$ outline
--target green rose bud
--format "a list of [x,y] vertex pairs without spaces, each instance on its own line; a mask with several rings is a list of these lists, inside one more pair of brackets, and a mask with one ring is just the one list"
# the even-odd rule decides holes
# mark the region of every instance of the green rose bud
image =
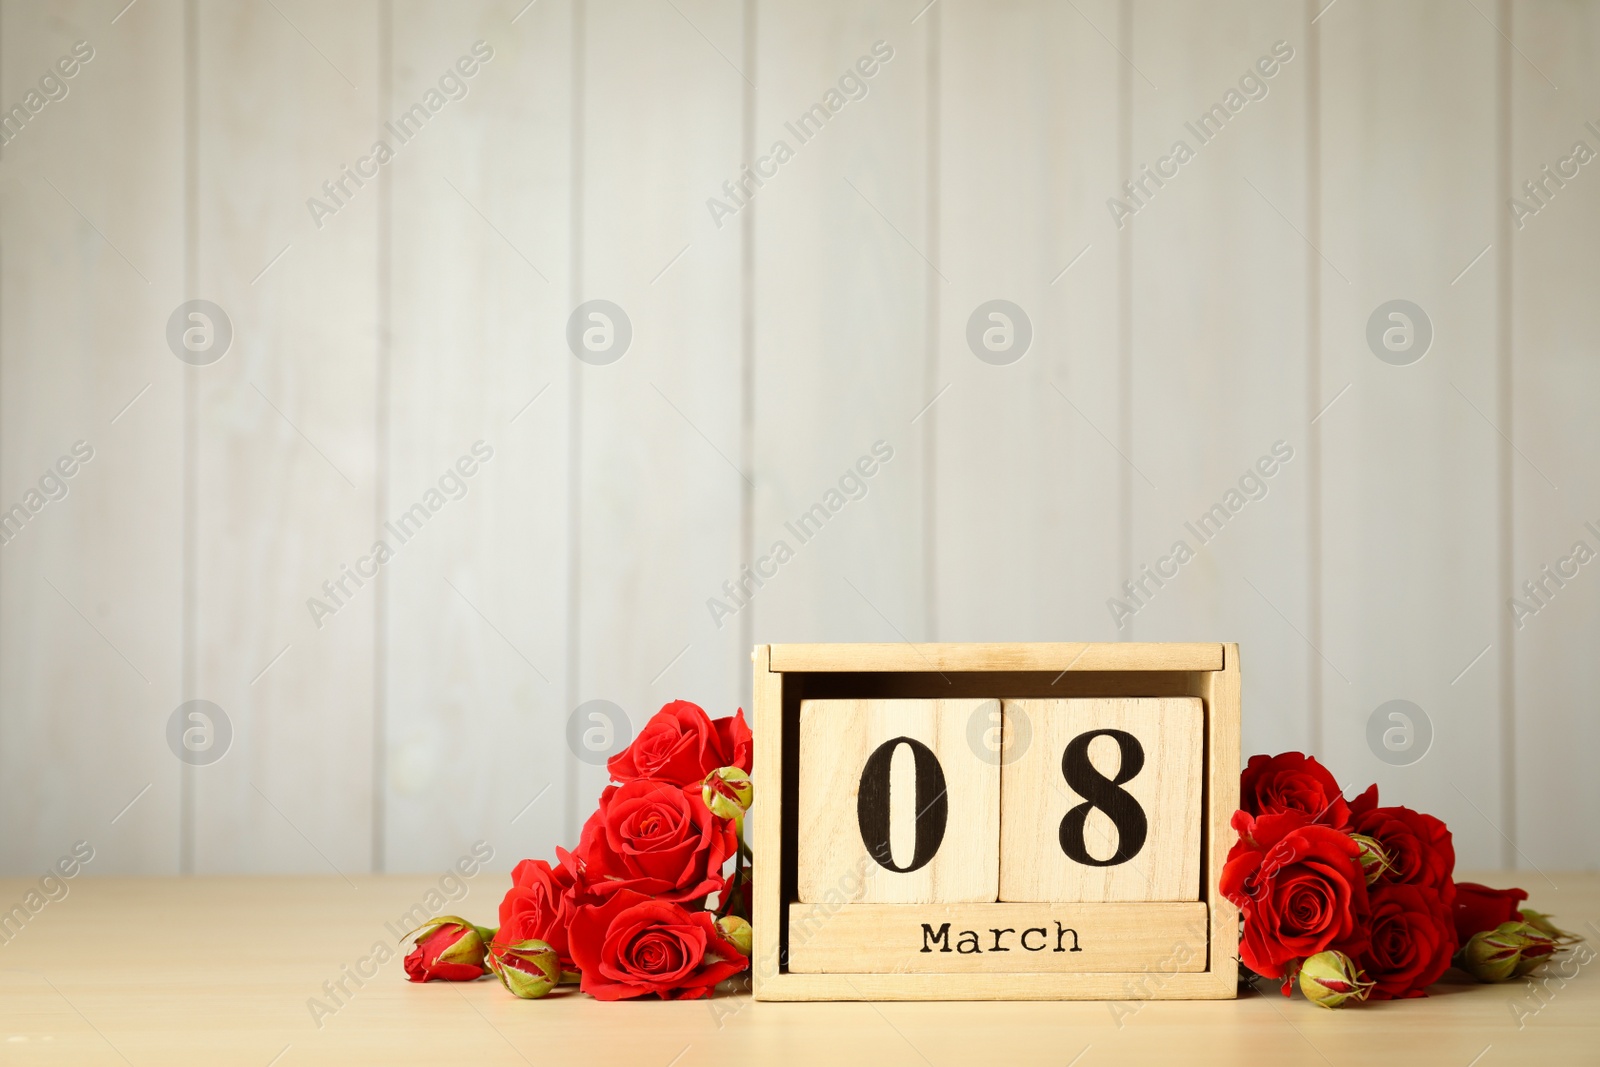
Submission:
[[463,927],[467,931],[475,932],[479,939],[486,945],[493,937],[496,929],[481,927],[457,916],[447,915],[432,918],[407,933],[405,937],[413,937],[417,940],[425,939],[443,926],[452,925]]
[[1300,989],[1307,999],[1321,1007],[1332,1009],[1341,1007],[1353,1000],[1357,1002],[1364,1001],[1375,983],[1364,980],[1364,975],[1348,956],[1338,951],[1328,950],[1309,957],[1302,963],[1298,978]]
[[749,922],[736,915],[727,915],[717,920],[716,925],[724,938],[734,945],[744,955],[748,957],[751,952],[753,931]]
[[723,818],[739,820],[748,809],[753,799],[753,785],[747,773],[737,767],[727,766],[713,771],[703,780],[702,797],[706,805],[715,814]]
[[1549,915],[1524,907],[1521,911],[1522,921],[1555,942],[1562,947],[1583,942],[1583,937],[1564,930],[1556,926]]
[[549,993],[560,981],[562,976],[559,956],[546,942],[530,939],[507,946],[493,945],[488,958],[491,967],[508,991],[522,999],[537,999]]
[[409,980],[419,983],[434,980],[468,981],[481,977],[486,973],[486,945],[494,933],[456,916],[440,916],[431,919],[411,932],[415,937],[415,949],[405,957],[404,968]]
[[1392,861],[1388,855],[1377,840],[1369,836],[1351,833],[1351,838],[1360,848],[1359,859],[1368,885],[1374,884],[1386,871],[1392,868]]
[[1463,947],[1457,957],[1456,964],[1481,982],[1497,982],[1528,973],[1547,961],[1557,947],[1556,942],[1526,922],[1509,920],[1494,929],[1473,935]]
[[1546,963],[1554,954],[1560,946],[1558,942],[1525,921],[1502,924],[1501,930],[1508,926],[1516,928],[1507,933],[1521,940],[1520,957],[1513,971],[1514,976],[1526,975]]

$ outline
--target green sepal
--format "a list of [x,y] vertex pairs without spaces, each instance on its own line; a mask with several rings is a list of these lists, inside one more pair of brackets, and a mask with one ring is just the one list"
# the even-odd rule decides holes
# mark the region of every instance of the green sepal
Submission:
[[402,940],[416,936],[424,938],[440,926],[454,924],[470,930],[479,930],[481,938],[481,929],[470,922],[460,917],[452,915],[434,917],[402,936]]

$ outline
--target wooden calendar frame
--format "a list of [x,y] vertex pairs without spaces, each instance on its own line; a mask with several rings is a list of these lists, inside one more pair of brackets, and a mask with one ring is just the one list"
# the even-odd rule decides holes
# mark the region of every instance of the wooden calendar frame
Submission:
[[[1238,910],[1216,891],[1233,835],[1229,823],[1239,801],[1240,739],[1240,684],[1238,644],[1209,643],[899,644],[786,644],[757,646],[753,652],[756,801],[748,817],[754,868],[752,983],[755,999],[771,1001],[882,1000],[1070,1000],[1228,999],[1237,996]],[[793,973],[788,970],[789,906],[796,901],[799,701],[809,698],[915,698],[964,696],[1015,697],[1193,696],[1201,699],[1205,718],[1203,764],[1201,901],[1208,907],[1204,970],[1167,970],[1160,959],[1128,972],[939,974],[919,973]]]

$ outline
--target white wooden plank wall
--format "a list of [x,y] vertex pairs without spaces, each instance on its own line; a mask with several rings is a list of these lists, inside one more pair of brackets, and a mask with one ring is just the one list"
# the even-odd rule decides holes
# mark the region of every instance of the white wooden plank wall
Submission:
[[[1027,640],[1044,633],[1080,633],[1111,641],[1118,636],[1104,604],[1123,558],[1124,524],[1117,520],[1122,480],[1118,287],[1118,236],[1104,205],[1117,186],[1120,57],[1101,35],[1119,33],[1115,3],[1067,5],[1043,3],[941,5],[940,152],[941,302],[937,389],[949,388],[923,418],[935,428],[933,526],[938,636],[947,640]],[[996,365],[978,360],[968,342],[968,323],[981,306],[998,298],[1014,303],[1026,316],[1033,336],[1020,360]]]
[[45,506],[0,552],[0,867],[39,872],[79,840],[90,842],[101,870],[152,873],[176,871],[180,853],[180,773],[164,741],[167,720],[183,694],[182,652],[185,372],[164,341],[167,318],[184,290],[184,21],[179,2],[151,2],[142,19],[110,25],[102,4],[8,5],[0,12],[0,99],[17,102],[81,40],[94,55],[68,80],[66,97],[45,105],[0,152],[0,491],[9,510],[81,439],[94,454],[66,483],[68,495]]
[[[465,495],[433,520],[386,573],[391,607],[379,615],[386,767],[379,777],[383,863],[394,870],[443,869],[481,838],[503,859],[545,850],[561,812],[567,753],[550,739],[565,717],[567,665],[565,661],[569,354],[562,342],[570,292],[571,5],[541,2],[513,24],[502,5],[396,4],[390,17],[393,79],[384,115],[398,115],[418,101],[481,40],[491,55],[465,83],[466,96],[445,106],[392,165],[388,263],[392,278],[386,429],[389,463],[384,518],[407,511],[480,441],[494,453],[466,483]],[[505,165],[480,166],[491,155]]]
[[[583,63],[580,266],[574,281],[574,303],[604,298],[621,307],[633,325],[631,345],[619,361],[601,366],[578,363],[573,380],[578,453],[570,472],[577,482],[571,524],[576,605],[571,703],[610,700],[636,728],[661,704],[680,697],[698,701],[713,714],[733,714],[743,690],[738,629],[712,627],[703,602],[739,569],[742,494],[748,477],[741,462],[741,246],[737,226],[714,227],[703,201],[738,172],[745,89],[742,9],[729,0],[664,4],[649,0],[586,5],[582,41]],[[580,762],[568,788],[567,840],[573,841],[607,778],[604,767]]]
[[[1600,228],[1600,199],[1585,188],[1591,167],[1586,164],[1564,188],[1548,185],[1547,203],[1519,229],[1504,217],[1513,248],[1508,375],[1501,380],[1497,408],[1519,450],[1509,454],[1512,494],[1507,502],[1513,524],[1510,580],[1515,593],[1572,554],[1578,540],[1600,551],[1600,424],[1591,405],[1600,394],[1600,364],[1593,351],[1600,310],[1594,297],[1594,267]],[[1600,716],[1595,715],[1600,666],[1592,652],[1600,629],[1599,576],[1588,563],[1564,587],[1546,580],[1544,603],[1517,628],[1504,616],[1501,640],[1514,648],[1516,717],[1512,719],[1516,789],[1510,862],[1558,867],[1567,855],[1585,856],[1591,866],[1600,854],[1600,827],[1594,818],[1597,784],[1586,757],[1600,745]],[[1586,3],[1515,5],[1503,29],[1525,55],[1519,55],[1502,40],[1500,61],[1510,80],[1511,149],[1508,180],[1523,202],[1532,206],[1521,186],[1572,155],[1577,141],[1600,153],[1600,71],[1594,59],[1600,47],[1600,10]]]
[[[1496,237],[1495,28],[1471,10],[1440,2],[1407,5],[1355,4],[1322,19],[1322,345],[1321,395],[1334,404],[1320,419],[1323,448],[1323,690],[1326,749],[1341,770],[1367,758],[1385,796],[1421,799],[1458,834],[1458,861],[1479,867],[1502,859],[1503,788],[1498,755],[1500,661],[1492,651],[1472,661],[1499,637],[1497,485],[1495,274],[1505,263],[1491,251],[1466,274],[1460,273]],[[1413,702],[1432,725],[1433,751],[1416,763],[1392,768],[1371,760],[1365,728],[1373,709],[1394,698]],[[1419,362],[1395,367],[1374,357],[1363,336],[1373,310],[1394,298],[1413,301],[1434,324],[1431,348]],[[1418,130],[1428,130],[1428,152],[1416,152]]]
[[[1132,557],[1118,581],[1133,579],[1144,602],[1123,596],[1133,614],[1118,636],[1178,641],[1193,633],[1232,633],[1241,642],[1247,715],[1246,752],[1275,751],[1317,744],[1308,700],[1307,585],[1308,414],[1305,410],[1305,236],[1307,172],[1304,134],[1308,89],[1305,14],[1295,5],[1264,5],[1240,1],[1214,4],[1154,3],[1133,5],[1130,59],[1133,63],[1130,174],[1144,179],[1138,195],[1120,198],[1138,212],[1125,220],[1131,231],[1132,400],[1129,464],[1133,503]],[[1145,169],[1175,172],[1162,187],[1145,178]],[[1193,149],[1193,158],[1179,163],[1178,141]],[[1195,551],[1193,560],[1181,564],[1180,543]],[[1225,124],[1211,111],[1221,104]]]
[[[378,68],[376,3],[343,6],[205,5],[194,12],[197,174],[194,291],[226,309],[235,327],[234,347],[221,361],[194,371],[193,484],[188,504],[196,516],[190,556],[195,599],[188,648],[193,693],[220,705],[233,723],[233,748],[223,760],[189,771],[193,826],[183,827],[187,866],[198,872],[361,869],[369,862],[374,616],[351,581],[337,599],[320,588],[371,543],[376,485],[375,427],[378,198],[360,189],[317,230],[305,203],[354,151],[370,144]],[[313,595],[339,609],[317,629],[306,603]]]
[[[498,869],[572,841],[604,778],[602,756],[667,699],[690,698],[723,715],[748,702],[750,643],[815,640],[1239,640],[1245,645],[1245,750],[1313,749],[1346,778],[1449,820],[1463,865],[1544,868],[1600,865],[1600,782],[1580,762],[1594,747],[1600,564],[1570,562],[1577,541],[1600,554],[1593,304],[1600,200],[1588,165],[1557,171],[1579,140],[1600,153],[1600,19],[1584,4],[1121,0],[823,4],[754,0],[241,2],[0,2],[0,108],[20,103],[80,40],[95,51],[0,148],[0,510],[56,493],[0,549],[0,871],[26,875],[87,838],[94,873],[439,871],[484,839]],[[193,297],[219,303],[234,331],[223,359],[189,367],[168,349],[168,317]],[[168,719],[185,699],[215,701],[233,734],[223,759],[185,764],[168,748]],[[1368,345],[1368,318],[1396,298],[1424,309],[1433,339],[1420,361],[1383,362]],[[568,317],[594,299],[620,307],[632,337],[619,360],[572,355]],[[1423,709],[1432,747],[1414,762],[1368,743],[1373,711],[1397,698]],[[982,349],[981,331],[1025,319],[1028,350]],[[40,480],[81,439],[95,451],[69,478]],[[1219,103],[1221,131],[1194,128]]]
[[[764,156],[781,140],[794,154],[746,208],[754,215],[754,404],[752,552],[773,559],[779,541],[794,553],[739,612],[752,618],[755,640],[918,640],[932,637],[926,506],[928,467],[924,422],[913,422],[938,389],[930,375],[929,321],[940,284],[936,228],[931,218],[929,115],[938,60],[938,5],[914,23],[899,7],[832,0],[819,4],[761,4],[757,13],[758,63],[754,142]],[[846,102],[831,119],[800,121],[831,92]],[[839,84],[854,77],[866,95],[849,100]],[[864,78],[855,67],[865,56],[873,75]]]

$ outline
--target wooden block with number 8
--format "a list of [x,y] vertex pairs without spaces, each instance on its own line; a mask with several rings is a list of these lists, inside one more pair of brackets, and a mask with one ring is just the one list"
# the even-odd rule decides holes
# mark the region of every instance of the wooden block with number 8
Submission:
[[1006,753],[1002,776],[1001,901],[1194,901],[1200,897],[1203,711],[1197,697],[1156,698],[1022,699],[1003,701],[1002,716],[1027,720],[1005,724],[1006,737],[1029,738],[1023,751]]
[[997,701],[976,699],[802,700],[800,711],[798,798],[798,898],[803,902],[923,903],[996,901],[998,892],[1000,789],[999,752],[969,740],[974,721],[992,722]]

